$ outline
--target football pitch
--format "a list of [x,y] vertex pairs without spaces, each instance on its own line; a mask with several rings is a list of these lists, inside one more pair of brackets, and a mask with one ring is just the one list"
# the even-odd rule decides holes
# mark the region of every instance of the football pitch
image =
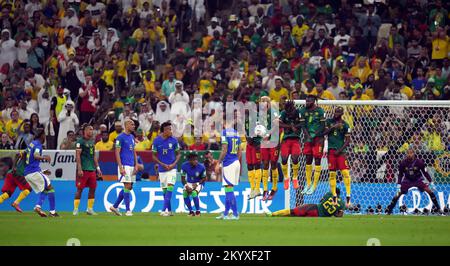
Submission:
[[188,217],[184,214],[177,214],[171,217],[162,217],[155,213],[135,213],[133,217],[120,217],[114,216],[110,213],[101,213],[97,216],[88,216],[83,213],[76,217],[67,212],[59,213],[63,217],[55,218],[42,218],[31,212],[21,214],[13,212],[0,212],[0,245],[12,246],[17,245],[26,245],[41,246],[45,245],[62,246],[67,244],[68,239],[77,238],[82,246],[101,245],[114,245],[203,246],[269,246],[288,245],[292,246],[311,245],[341,245],[366,246],[369,238],[377,238],[382,246],[391,245],[450,245],[450,217],[430,216],[392,216],[376,215],[346,216],[342,218],[308,218],[286,217],[266,217],[262,215],[242,215],[240,220],[216,220],[214,214],[205,214],[200,217]]

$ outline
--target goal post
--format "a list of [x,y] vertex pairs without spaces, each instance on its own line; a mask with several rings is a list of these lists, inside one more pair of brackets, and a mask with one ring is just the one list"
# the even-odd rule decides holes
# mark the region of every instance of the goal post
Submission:
[[[442,208],[450,206],[450,156],[448,148],[450,143],[449,131],[450,125],[450,101],[382,101],[378,100],[368,101],[354,100],[318,100],[318,105],[324,109],[326,118],[331,118],[337,105],[343,107],[344,111],[343,119],[349,124],[351,131],[351,141],[346,154],[352,182],[351,196],[353,206],[358,208],[350,213],[376,213],[385,209],[396,192],[397,174],[398,163],[405,157],[406,150],[411,146],[415,148],[417,155],[424,160],[436,186],[435,194]],[[291,184],[290,189],[285,191],[285,208],[292,208],[300,204],[313,203],[318,203],[323,195],[330,190],[328,179],[327,141],[325,136],[324,155],[321,160],[321,172],[319,184],[313,195],[304,195],[300,194],[305,184],[305,170],[306,160],[304,155],[300,156],[299,178],[300,188],[295,190]],[[432,204],[430,198],[426,195],[413,188],[399,201],[393,213],[399,213],[398,206],[405,205],[410,213],[416,210],[431,209]],[[337,179],[342,198],[345,199],[346,193],[340,172],[338,170]],[[304,106],[306,100],[295,100],[297,108]],[[303,136],[301,136],[301,143],[303,148]],[[291,170],[290,161],[287,169]],[[292,181],[292,171],[290,175]]]

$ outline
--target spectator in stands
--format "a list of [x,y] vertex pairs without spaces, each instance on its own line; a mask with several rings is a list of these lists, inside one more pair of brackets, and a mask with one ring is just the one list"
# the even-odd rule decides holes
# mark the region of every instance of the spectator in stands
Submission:
[[8,135],[9,134],[3,133],[1,135],[0,150],[10,150],[14,149],[14,145],[11,142]]
[[109,132],[105,130],[101,132],[101,140],[96,143],[95,146],[95,150],[100,151],[110,151],[113,149],[114,143],[109,138]]
[[136,135],[135,140],[136,145],[135,147],[136,151],[149,151],[153,148],[151,146],[152,142],[144,135],[144,131],[140,128],[139,127],[136,131]]
[[32,131],[31,130],[31,124],[29,119],[25,119],[27,120],[23,120],[23,121],[19,127],[18,136],[17,140],[16,140],[14,148],[17,150],[23,150],[27,148],[29,144],[33,141],[34,137],[34,135]]
[[198,151],[202,151],[206,150],[207,146],[203,143],[202,138],[203,137],[195,137],[195,143],[189,147],[189,150]]
[[80,108],[79,112],[80,116],[80,123],[82,124],[90,122],[96,112],[98,108],[98,104],[100,99],[100,92],[92,80],[92,76],[88,75],[86,77],[86,83],[82,85],[79,90],[79,100],[81,103],[79,104]]
[[68,131],[72,131],[75,132],[75,128],[78,126],[79,122],[78,116],[76,114],[74,108],[74,102],[70,100],[65,103],[64,108],[59,114],[57,120],[58,118],[59,125],[58,138],[57,147],[60,147],[66,135],[67,137],[68,135]]
[[122,133],[123,129],[122,123],[120,121],[116,121],[114,125],[114,131],[109,134],[109,141],[113,142],[114,143],[118,135]]
[[67,133],[66,138],[62,141],[60,147],[59,145],[59,149],[64,150],[75,150],[76,146],[76,141],[77,137],[74,131],[72,130],[68,130]]

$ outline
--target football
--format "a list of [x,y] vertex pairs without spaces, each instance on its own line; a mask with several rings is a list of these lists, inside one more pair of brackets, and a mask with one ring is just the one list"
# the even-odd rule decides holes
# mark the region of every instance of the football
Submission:
[[258,126],[257,124],[254,130],[255,135],[261,137],[265,135],[267,131],[265,126],[259,124]]

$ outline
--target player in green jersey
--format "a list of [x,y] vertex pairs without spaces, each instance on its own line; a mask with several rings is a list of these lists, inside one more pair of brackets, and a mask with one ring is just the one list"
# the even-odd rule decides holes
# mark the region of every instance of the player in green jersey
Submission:
[[346,149],[350,143],[350,128],[347,122],[342,119],[345,110],[341,107],[336,107],[333,118],[327,120],[326,125],[325,135],[328,135],[328,161],[329,179],[331,191],[336,200],[336,172],[337,170],[341,171],[346,190],[346,207],[348,208],[350,204],[351,186],[351,181],[348,163],[346,159]]
[[[308,95],[306,99],[306,103],[304,107],[299,110],[304,136],[304,144],[303,153],[306,157],[306,165],[305,169],[306,175],[306,185],[301,193],[311,195],[312,195],[317,187],[321,172],[321,161],[323,152],[325,121],[324,110],[316,105],[316,100],[317,100],[316,96]],[[311,185],[312,171],[312,166],[313,158],[315,163],[314,176],[314,183]]]
[[281,112],[279,122],[280,127],[283,128],[283,136],[281,142],[281,148],[282,170],[284,177],[284,188],[285,190],[289,189],[290,179],[288,171],[288,162],[289,154],[291,157],[293,173],[293,186],[296,190],[299,186],[298,181],[299,159],[301,153],[299,124],[301,123],[299,112],[295,105],[293,101],[290,100],[286,102],[284,110]]
[[77,191],[75,195],[73,215],[78,215],[78,209],[80,202],[81,195],[84,188],[89,187],[87,215],[97,215],[93,210],[95,196],[95,192],[97,185],[96,176],[102,177],[102,173],[99,166],[98,161],[95,155],[95,150],[93,138],[93,126],[85,124],[82,126],[83,132],[83,137],[78,140],[76,144],[76,154],[77,174],[76,183]]
[[345,205],[339,197],[340,193],[339,188],[336,189],[337,195],[337,200],[334,204],[333,196],[331,192],[326,193],[322,198],[318,204],[304,204],[296,207],[292,209],[285,209],[274,212],[267,212],[265,216],[274,217],[285,216],[308,217],[329,217],[333,216],[338,217],[342,217],[345,209]]

